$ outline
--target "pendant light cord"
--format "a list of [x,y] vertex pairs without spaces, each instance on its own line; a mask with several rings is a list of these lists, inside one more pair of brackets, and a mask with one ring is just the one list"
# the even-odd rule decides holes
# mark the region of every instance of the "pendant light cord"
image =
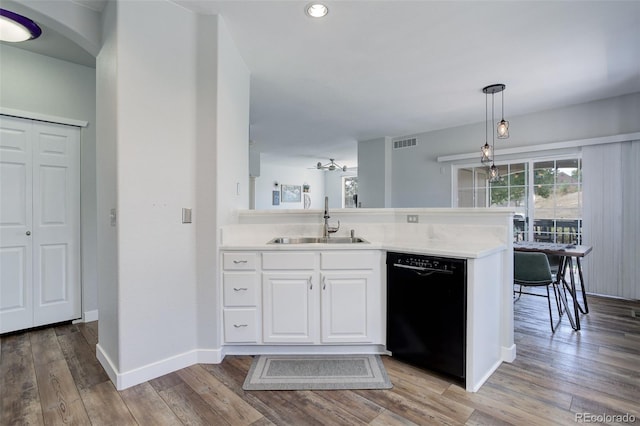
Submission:
[[488,95],[489,94],[485,93],[485,143],[488,144]]
[[[492,132],[492,150],[493,152],[492,165],[495,165],[494,161],[495,157],[495,132]],[[495,121],[494,112],[494,101],[495,95],[496,94],[492,93],[492,126]]]

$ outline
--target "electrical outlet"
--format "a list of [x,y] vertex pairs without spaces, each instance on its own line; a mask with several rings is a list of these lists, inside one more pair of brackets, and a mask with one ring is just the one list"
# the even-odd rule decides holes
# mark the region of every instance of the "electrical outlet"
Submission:
[[407,215],[407,222],[410,223],[417,223],[419,222],[418,217],[418,215]]

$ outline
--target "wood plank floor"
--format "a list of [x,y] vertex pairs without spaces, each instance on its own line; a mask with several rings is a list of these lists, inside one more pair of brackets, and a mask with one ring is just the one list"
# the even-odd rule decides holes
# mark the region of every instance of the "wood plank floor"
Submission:
[[524,296],[515,304],[517,357],[513,364],[503,363],[478,393],[467,393],[459,385],[437,375],[417,369],[387,357],[382,358],[394,385],[392,390],[331,391],[243,391],[241,387],[252,360],[246,356],[227,357],[221,365],[195,365],[119,392],[115,389],[96,359],[97,323],[60,325],[2,336],[0,365],[1,425],[45,424],[106,425],[395,425],[427,424],[474,425],[574,425],[580,413],[598,414],[597,423],[624,423],[624,418],[608,417],[627,414],[640,425],[640,303],[593,297],[589,298],[591,313],[582,317],[583,331],[573,332],[565,317],[555,335],[550,332],[545,299]]

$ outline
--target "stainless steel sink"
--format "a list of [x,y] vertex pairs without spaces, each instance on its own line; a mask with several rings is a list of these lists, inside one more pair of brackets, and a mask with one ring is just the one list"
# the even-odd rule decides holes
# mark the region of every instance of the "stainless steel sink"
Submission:
[[352,244],[363,243],[368,244],[368,241],[358,237],[332,237],[328,238],[322,237],[278,237],[269,241],[268,244],[338,244]]

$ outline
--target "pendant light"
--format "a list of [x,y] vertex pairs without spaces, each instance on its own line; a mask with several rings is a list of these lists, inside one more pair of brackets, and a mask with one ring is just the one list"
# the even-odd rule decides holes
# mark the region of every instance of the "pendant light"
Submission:
[[488,139],[487,135],[488,131],[488,124],[487,126],[488,118],[488,96],[485,91],[485,144],[481,148],[481,164],[487,164],[491,162],[491,148],[488,143]]
[[[490,148],[493,153],[493,159],[488,154],[485,160],[485,148],[488,144],[488,140],[482,148],[482,156],[481,160],[484,165],[491,162],[491,166],[486,168],[489,176],[489,182],[493,183],[502,181],[499,171],[494,162],[495,156],[495,140],[496,134],[492,132],[492,144]],[[495,84],[484,87],[482,90],[487,99],[488,93],[492,94],[492,111],[491,122],[495,123],[495,93],[503,92],[506,86],[503,84]],[[485,118],[488,115],[487,110],[488,108],[486,99],[485,106]],[[485,137],[487,132],[487,120],[485,120]],[[503,119],[502,121],[506,122],[507,138],[508,136],[508,123]]]
[[509,138],[509,122],[504,119],[504,88],[507,87],[503,85],[503,88],[501,92],[502,102],[502,117],[500,122],[498,123],[497,128],[497,137],[500,139],[505,139]]
[[0,9],[0,40],[8,42],[21,42],[38,38],[42,33],[41,28],[33,21],[26,17],[5,9]]

